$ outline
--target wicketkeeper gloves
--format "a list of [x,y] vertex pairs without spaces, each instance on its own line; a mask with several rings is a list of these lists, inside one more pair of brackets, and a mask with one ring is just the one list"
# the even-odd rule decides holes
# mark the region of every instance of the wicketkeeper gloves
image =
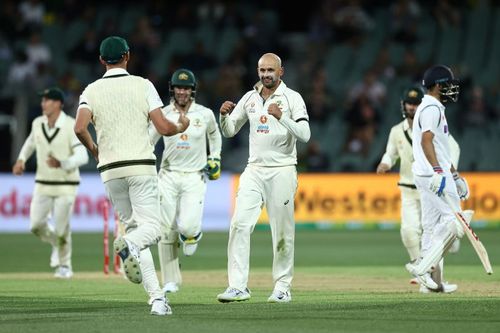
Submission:
[[216,180],[220,177],[221,171],[221,164],[220,159],[214,158],[209,158],[206,165],[205,170],[209,179],[212,180]]

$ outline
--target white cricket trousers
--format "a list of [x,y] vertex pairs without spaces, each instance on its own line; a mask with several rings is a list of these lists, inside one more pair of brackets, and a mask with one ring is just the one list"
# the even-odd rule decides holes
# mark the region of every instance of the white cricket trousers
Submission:
[[286,291],[290,289],[293,276],[294,264],[294,239],[295,233],[294,210],[294,198],[297,187],[297,174],[295,166],[271,167],[261,167],[248,165],[241,176],[238,191],[236,197],[235,211],[231,222],[228,246],[228,278],[229,286],[241,290],[247,288],[249,272],[250,246],[250,236],[253,231],[264,205],[268,213],[272,236],[273,254],[273,267],[272,272],[276,290]]
[[178,250],[178,238],[180,233],[187,238],[191,238],[196,236],[201,232],[202,218],[206,188],[206,177],[202,171],[191,172],[169,171],[161,169],[158,176],[161,200],[162,238],[158,245],[162,279],[163,284],[171,282],[182,285],[182,278],[179,265]]
[[160,206],[157,176],[145,176],[133,176],[110,180],[104,183],[108,195],[112,203],[113,207],[125,229],[125,234],[124,238],[134,243],[142,249],[141,254],[141,269],[143,277],[143,284],[151,299],[154,299],[163,297],[157,276],[152,256],[149,247],[155,244],[159,241],[161,235],[160,228]]
[[161,199],[161,210],[162,224],[170,227],[187,238],[191,238],[197,236],[201,231],[202,216],[203,212],[206,189],[206,178],[203,172],[184,172],[160,170],[158,177]]
[[400,231],[402,242],[408,252],[411,261],[418,259],[420,255],[421,238],[422,234],[421,211],[421,205],[419,192],[415,189],[400,186],[401,194],[401,226]]
[[[49,196],[34,193],[30,208],[30,228],[32,233],[39,237],[42,241],[50,243],[54,247],[58,249],[59,259],[59,265],[67,266],[71,268],[72,243],[70,225],[70,217],[72,213],[75,199],[75,195]],[[53,214],[54,226],[48,223],[51,216]]]
[[[443,198],[430,191],[429,186],[432,177],[414,176],[416,186],[420,194],[422,210],[422,226],[423,230],[421,244],[421,257],[424,257],[429,249],[438,242],[442,242],[444,238],[450,230],[455,230],[455,217],[452,209],[446,203]],[[445,173],[446,183],[444,191],[455,207],[455,209],[459,209],[460,205],[460,200],[458,196],[456,186],[451,173]]]

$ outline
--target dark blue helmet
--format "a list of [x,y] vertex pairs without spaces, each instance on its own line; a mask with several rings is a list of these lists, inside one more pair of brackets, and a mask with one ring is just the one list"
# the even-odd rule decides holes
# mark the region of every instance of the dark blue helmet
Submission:
[[429,89],[439,83],[440,89],[440,93],[441,101],[445,103],[446,102],[451,101],[455,102],[458,100],[459,90],[459,81],[455,78],[453,73],[450,68],[444,65],[435,65],[427,70],[424,74],[422,85],[428,89]]

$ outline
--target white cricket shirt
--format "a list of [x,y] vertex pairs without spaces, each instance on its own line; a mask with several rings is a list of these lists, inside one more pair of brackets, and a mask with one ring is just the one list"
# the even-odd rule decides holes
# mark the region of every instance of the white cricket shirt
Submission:
[[[230,115],[220,116],[222,134],[226,137],[233,137],[248,120],[250,125],[249,144],[249,156],[248,163],[253,165],[270,167],[296,165],[297,161],[296,146],[297,139],[288,128],[300,122],[309,120],[304,100],[299,93],[288,88],[282,80],[275,92],[266,101],[261,97],[260,92],[263,85],[259,83],[242,97]],[[277,120],[274,116],[268,114],[268,106],[273,103],[277,104],[283,113],[281,119]]]
[[[207,135],[208,137],[210,156],[212,158],[220,158],[221,148],[221,135],[213,111],[193,101],[190,106],[186,116],[190,120],[190,124],[185,132],[170,136],[163,136],[164,144],[165,147],[162,156],[161,168],[170,171],[193,172],[202,170],[207,165]],[[170,121],[174,123],[178,123],[179,113],[173,102],[162,109],[164,116]],[[155,128],[154,124],[150,123],[149,132],[153,145],[162,137]]]
[[431,176],[434,172],[423,151],[421,142],[423,132],[430,131],[434,134],[433,143],[437,160],[444,172],[450,172],[450,168],[452,163],[450,151],[449,138],[449,130],[445,114],[445,107],[439,100],[429,95],[424,95],[422,102],[418,107],[414,119],[412,140],[414,141],[413,148],[414,161],[412,168],[414,174],[418,176]]

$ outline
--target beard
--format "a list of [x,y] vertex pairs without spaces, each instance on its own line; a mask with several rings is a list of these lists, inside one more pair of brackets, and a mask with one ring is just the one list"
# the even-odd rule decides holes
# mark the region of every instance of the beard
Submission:
[[276,85],[277,81],[276,77],[270,76],[261,76],[260,79],[261,83],[267,88],[274,88]]
[[174,97],[175,101],[179,106],[183,107],[187,106],[188,103],[190,99],[189,97]]

